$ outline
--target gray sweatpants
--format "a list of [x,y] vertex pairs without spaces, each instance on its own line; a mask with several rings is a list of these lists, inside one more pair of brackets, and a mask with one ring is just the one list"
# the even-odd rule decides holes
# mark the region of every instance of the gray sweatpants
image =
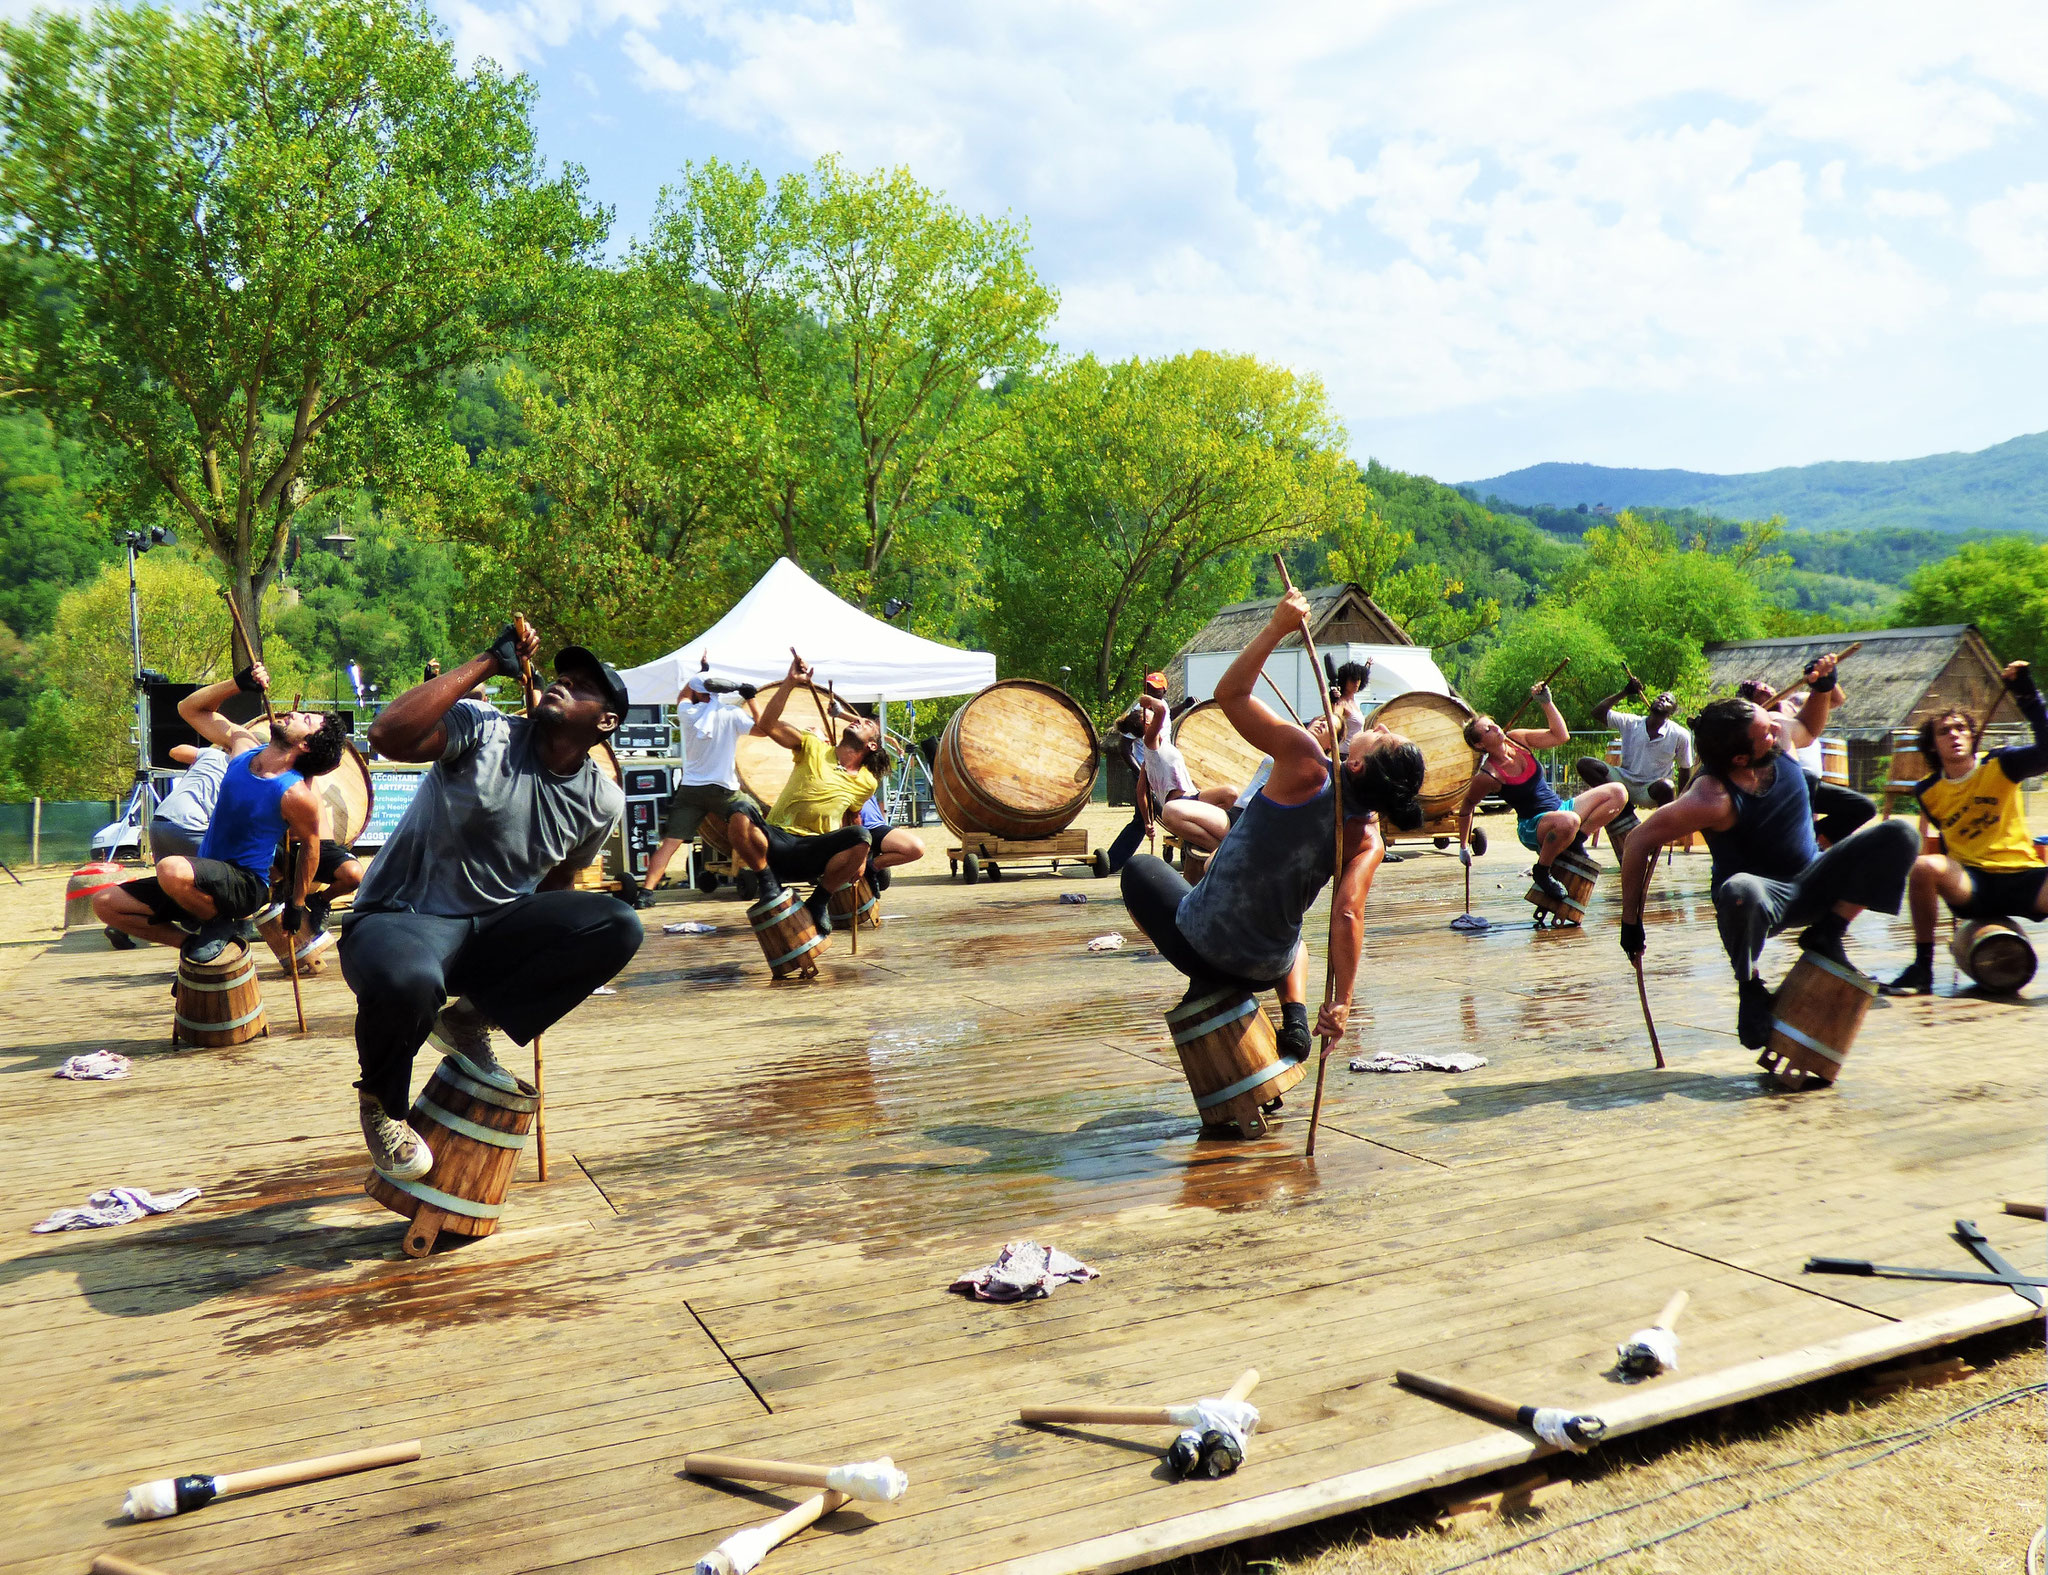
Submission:
[[1712,893],[1720,935],[1738,980],[1752,977],[1766,939],[1789,927],[1813,924],[1840,902],[1897,915],[1921,841],[1914,823],[1903,818],[1877,822],[1825,850],[1791,882],[1745,874],[1729,876]]

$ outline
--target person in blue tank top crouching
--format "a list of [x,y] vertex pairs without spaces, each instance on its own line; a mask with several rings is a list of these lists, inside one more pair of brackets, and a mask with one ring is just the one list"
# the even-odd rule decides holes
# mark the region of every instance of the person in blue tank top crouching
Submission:
[[[1712,701],[1691,724],[1701,770],[1684,793],[1646,819],[1627,840],[1622,857],[1622,950],[1635,960],[1647,949],[1642,917],[1649,874],[1658,849],[1695,831],[1704,835],[1712,857],[1710,884],[1720,935],[1739,985],[1738,1039],[1746,1048],[1762,1049],[1769,1043],[1774,997],[1756,970],[1766,939],[1801,924],[1800,947],[1850,968],[1843,941],[1851,919],[1866,908],[1897,915],[1918,850],[1916,829],[1903,819],[1872,822],[1823,851],[1817,844],[1808,776],[1782,748],[1784,732],[1774,715],[1740,696]],[[1831,653],[1817,661],[1801,724],[1817,735],[1826,718],[1836,659]]]
[[[154,875],[105,889],[94,898],[95,912],[112,931],[155,943],[179,946],[185,959],[199,964],[215,960],[233,939],[255,940],[249,921],[268,902],[273,855],[287,832],[304,847],[319,848],[320,804],[311,780],[334,770],[343,756],[347,736],[339,714],[301,711],[278,714],[268,740],[224,715],[220,708],[238,693],[260,693],[267,688],[267,670],[258,662],[229,680],[197,691],[180,704],[181,715],[229,757],[197,855],[171,855],[157,861]],[[302,856],[284,916],[289,931],[303,921],[302,906],[315,872],[315,859]]]
[[1278,1052],[1288,1060],[1305,1060],[1312,1042],[1306,1004],[1307,959],[1301,936],[1304,915],[1335,874],[1337,915],[1328,965],[1335,985],[1315,1030],[1334,1042],[1345,1033],[1361,948],[1363,904],[1384,850],[1374,817],[1384,813],[1398,829],[1413,831],[1424,822],[1418,801],[1426,764],[1417,745],[1380,725],[1356,734],[1343,753],[1344,837],[1342,868],[1338,869],[1327,734],[1319,717],[1313,732],[1277,716],[1252,693],[1267,658],[1286,637],[1307,632],[1310,605],[1297,589],[1280,600],[1265,630],[1242,651],[1217,684],[1213,697],[1240,736],[1272,759],[1271,773],[1220,842],[1201,882],[1193,887],[1160,858],[1138,854],[1122,868],[1122,895],[1131,917],[1167,961],[1191,980],[1186,1000],[1220,987],[1278,992],[1282,1013]]

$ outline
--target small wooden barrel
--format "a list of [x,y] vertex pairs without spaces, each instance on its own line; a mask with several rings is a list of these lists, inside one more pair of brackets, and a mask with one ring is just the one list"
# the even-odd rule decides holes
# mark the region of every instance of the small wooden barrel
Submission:
[[1758,1062],[1784,1087],[1809,1087],[1836,1082],[1878,988],[1877,983],[1857,971],[1805,950],[1780,986],[1774,1003],[1771,1036]]
[[1822,777],[1825,782],[1844,787],[1849,786],[1849,765],[1847,744],[1845,740],[1833,737],[1825,737],[1821,740],[1823,762]]
[[521,1150],[526,1147],[540,1099],[532,1086],[522,1081],[517,1094],[493,1087],[469,1075],[459,1057],[445,1056],[414,1103],[407,1119],[433,1154],[433,1168],[419,1180],[400,1180],[374,1168],[364,1186],[368,1196],[413,1221],[403,1241],[407,1256],[426,1257],[441,1231],[480,1238],[495,1231]]
[[835,927],[856,927],[863,929],[881,928],[877,896],[863,875],[848,885],[834,889],[830,898],[830,907]]
[[1096,730],[1082,706],[1056,687],[1030,680],[1013,679],[996,683],[974,695],[950,719],[936,752],[932,775],[934,799],[947,826],[963,838],[978,831],[1013,840],[1047,840],[1066,828],[1089,802],[1100,763]]
[[1181,862],[1183,875],[1190,885],[1200,882],[1206,873],[1212,854],[1181,844]]
[[1204,1127],[1235,1123],[1246,1136],[1262,1136],[1267,1126],[1260,1107],[1294,1086],[1306,1075],[1304,1063],[1280,1060],[1274,1030],[1254,995],[1226,988],[1183,1003],[1166,1014],[1166,1021]]
[[1552,864],[1553,873],[1566,891],[1563,901],[1552,901],[1532,884],[1525,898],[1541,912],[1549,915],[1558,922],[1583,925],[1586,908],[1599,874],[1599,867],[1585,853],[1567,850]]
[[81,866],[68,878],[64,909],[63,928],[67,930],[75,925],[98,924],[98,920],[92,909],[92,899],[99,892],[133,877],[137,873],[117,863],[99,862]]
[[817,976],[817,960],[827,939],[820,935],[810,913],[791,887],[783,887],[775,896],[753,904],[747,915],[777,981],[793,974],[808,980]]
[[[1173,738],[1197,790],[1225,786],[1241,791],[1256,774],[1264,754],[1241,737],[1215,700],[1205,700],[1183,712],[1173,723]],[[1261,691],[1260,698],[1269,698]]]
[[2012,923],[2004,919],[1971,920],[1958,925],[1951,942],[1951,953],[1958,969],[1983,989],[2003,993],[2017,992],[2031,980],[2037,968],[2036,954],[2028,938]]
[[267,1034],[267,1024],[254,957],[246,948],[235,942],[211,963],[194,963],[181,958],[175,990],[173,1044],[204,1048],[228,1048]]
[[1456,697],[1425,691],[1410,691],[1384,702],[1367,718],[1370,723],[1383,725],[1417,745],[1425,759],[1425,774],[1418,800],[1426,820],[1432,822],[1457,813],[1474,776],[1477,756],[1463,738],[1463,729],[1475,713]]

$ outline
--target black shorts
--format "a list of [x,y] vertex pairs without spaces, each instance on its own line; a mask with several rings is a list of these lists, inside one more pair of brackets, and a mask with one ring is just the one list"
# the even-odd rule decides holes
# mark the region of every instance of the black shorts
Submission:
[[2006,870],[1966,868],[1972,887],[1970,900],[1952,909],[1958,918],[1983,919],[2014,917],[2041,918],[2038,908],[2044,883],[2048,883],[2048,866],[2038,866],[2032,869]]
[[[314,885],[331,884],[342,865],[357,857],[350,848],[332,839],[321,839],[315,871]],[[273,865],[272,878],[277,881],[285,880],[289,871],[290,847],[288,843],[278,849]]]
[[816,882],[822,880],[827,863],[847,849],[869,843],[868,829],[857,826],[846,827],[821,835],[802,835],[768,824],[762,811],[750,803],[741,811],[763,830],[768,843],[769,868],[782,882]]
[[1234,828],[1245,812],[1245,806],[1233,804],[1225,807],[1224,811],[1229,826]]
[[[241,919],[254,915],[269,902],[268,880],[253,871],[221,861],[197,858],[191,860],[196,888],[212,900],[222,918]],[[165,891],[154,876],[122,883],[122,889],[135,895],[149,907],[153,922],[163,924],[198,922],[196,916],[181,908]]]

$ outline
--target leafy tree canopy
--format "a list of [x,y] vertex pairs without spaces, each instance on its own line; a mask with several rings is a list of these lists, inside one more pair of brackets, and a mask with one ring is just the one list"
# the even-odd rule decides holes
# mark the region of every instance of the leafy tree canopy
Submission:
[[1897,609],[1894,626],[1935,625],[1964,622],[1975,623],[2000,661],[2025,660],[2037,665],[2048,664],[2048,544],[2013,537],[1965,546],[1951,557],[1916,570]]

